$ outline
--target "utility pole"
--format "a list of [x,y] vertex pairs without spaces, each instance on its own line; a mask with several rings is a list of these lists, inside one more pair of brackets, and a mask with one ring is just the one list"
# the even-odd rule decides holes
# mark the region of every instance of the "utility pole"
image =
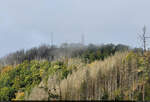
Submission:
[[144,53],[146,50],[146,26],[144,26],[143,29],[143,36],[142,34],[143,41]]
[[81,37],[81,44],[84,45],[85,37],[84,36],[84,32]]
[[53,47],[53,32],[51,32],[51,47]]
[[[51,32],[51,50],[53,50],[53,32]],[[50,60],[53,60],[54,58],[53,53],[50,58]]]

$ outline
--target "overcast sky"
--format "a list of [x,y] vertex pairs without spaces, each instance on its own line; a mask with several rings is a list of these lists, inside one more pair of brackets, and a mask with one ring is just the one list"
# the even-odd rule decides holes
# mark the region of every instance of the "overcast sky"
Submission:
[[0,0],[0,56],[4,56],[4,55],[17,50],[24,48],[30,48],[34,46],[38,46],[41,44],[50,44],[51,35],[50,34],[52,31],[54,34],[54,44],[59,45],[65,42],[72,43],[81,42],[81,34],[84,33],[85,37],[85,44],[93,43],[97,44],[108,43],[112,43],[116,44],[120,43],[129,45],[135,47],[139,47],[139,43],[137,40],[137,33],[141,33],[141,29],[145,24],[147,27],[147,32],[150,36],[150,0]]

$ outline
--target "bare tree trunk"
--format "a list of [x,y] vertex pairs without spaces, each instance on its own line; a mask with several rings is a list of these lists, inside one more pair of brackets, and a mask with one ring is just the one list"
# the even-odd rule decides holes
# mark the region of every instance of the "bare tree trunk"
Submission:
[[143,101],[145,101],[145,85],[143,83]]
[[60,84],[60,79],[59,82],[59,89],[60,101],[62,98],[62,94]]

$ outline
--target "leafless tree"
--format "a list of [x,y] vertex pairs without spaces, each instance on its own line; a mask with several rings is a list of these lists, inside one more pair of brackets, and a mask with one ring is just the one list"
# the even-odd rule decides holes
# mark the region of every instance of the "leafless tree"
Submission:
[[138,34],[140,38],[140,39],[142,42],[142,44],[144,52],[146,52],[147,48],[147,39],[150,38],[150,37],[147,37],[146,34],[146,26],[144,26],[142,30],[142,34]]
[[[144,59],[145,65],[143,66],[146,66],[146,57],[144,53],[148,50],[147,49],[147,39],[149,39],[150,37],[146,36],[146,26],[144,26],[142,30],[142,35],[139,35],[140,38],[142,42],[143,50],[144,52],[143,51],[143,56],[141,56],[145,58]],[[145,101],[145,85],[143,84],[142,89],[143,97],[143,101]],[[142,77],[142,80],[144,84],[144,79]]]

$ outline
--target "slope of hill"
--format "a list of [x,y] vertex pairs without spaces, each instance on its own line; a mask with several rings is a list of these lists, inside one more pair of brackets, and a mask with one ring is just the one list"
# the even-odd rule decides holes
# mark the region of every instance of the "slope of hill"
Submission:
[[149,64],[150,56],[150,52],[145,53],[146,57],[142,57],[140,53],[128,52],[121,52],[107,58],[103,61],[95,61],[91,63],[84,63],[78,58],[68,59],[66,58],[55,61],[50,62],[46,60],[37,61],[37,60],[28,61],[24,61],[24,62],[15,66],[7,66],[2,69],[0,73],[0,98],[2,101],[7,100],[150,100],[150,79],[149,75],[150,69],[149,70],[150,62]]
[[[148,74],[149,72],[149,68],[148,70],[143,66],[144,63],[142,58],[137,55],[133,53],[118,53],[113,56],[108,58],[103,61],[96,61],[90,64],[88,64],[81,68],[78,68],[78,70],[69,75],[66,79],[61,80],[57,80],[59,79],[58,74],[53,75],[55,76],[50,76],[46,84],[41,87],[40,86],[33,89],[31,93],[27,99],[32,100],[38,99],[41,100],[57,99],[66,100],[118,100],[142,100],[143,98],[146,100],[150,100],[149,87],[150,83],[149,82],[149,78]],[[35,93],[39,90],[42,90],[42,88],[46,88],[47,89],[45,92],[45,98],[44,96],[40,98],[40,94]],[[143,70],[147,70],[146,72]]]

